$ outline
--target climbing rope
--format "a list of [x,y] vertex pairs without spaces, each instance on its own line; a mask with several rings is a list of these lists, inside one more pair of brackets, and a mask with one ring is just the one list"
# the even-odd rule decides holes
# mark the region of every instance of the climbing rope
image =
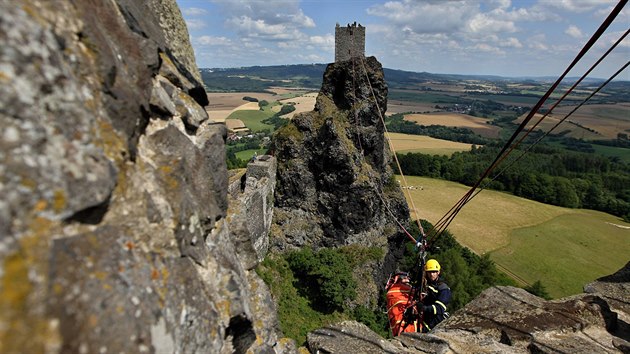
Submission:
[[[467,193],[438,221],[430,231],[430,238],[434,239],[438,237],[446,230],[452,221],[462,208],[466,204],[472,199],[475,191],[486,177],[514,150],[523,139],[520,139],[518,143],[512,144],[517,137],[525,128],[534,115],[537,113],[543,104],[549,97],[568,73],[581,59],[601,36],[621,11],[626,4],[628,0],[620,0],[616,6],[585,45],[572,62],[562,74],[537,103],[510,138],[489,167],[484,172]],[[525,136],[529,135],[530,131],[525,132]]]
[[[630,61],[629,61],[624,65],[617,71],[608,79],[604,82],[577,106],[573,109],[552,127],[535,141],[515,159],[512,161],[503,169],[492,178],[491,181],[495,181],[499,176],[505,172],[512,166],[517,162],[524,156],[537,144],[544,138],[546,137],[575,112],[587,102],[602,89],[629,66],[630,66]],[[473,194],[470,199],[471,200],[479,194],[484,187],[482,187]]]
[[[356,126],[358,144],[361,155],[365,154],[364,153],[362,146],[361,128],[362,126],[359,120],[356,105],[358,105],[358,102],[356,94],[356,90],[355,79],[356,75],[355,70],[355,57],[351,55],[352,65],[352,91],[353,95],[352,110],[354,114],[354,118]],[[351,32],[351,38],[352,48],[355,49],[354,32]]]
[[[360,60],[366,80],[379,115],[380,120],[384,129],[386,139],[395,161],[399,171],[404,184],[404,188],[407,192],[409,200],[412,206],[414,213],[416,217],[415,219],[423,239],[427,236],[421,224],[418,216],[418,212],[410,192],[407,182],[396,154],[392,141],[385,123],[385,121],[379,105],[370,80],[365,63],[365,59],[360,57]],[[401,223],[397,221],[399,225]],[[404,231],[408,234],[406,230]]]
[[[490,181],[485,183],[486,187],[490,182],[494,181],[528,153],[536,145],[553,131],[577,110],[588,101],[620,73],[626,68],[628,64],[626,64],[602,84],[576,107],[544,134],[535,141],[516,158],[494,176]],[[550,108],[548,112],[541,117],[534,126],[529,129],[530,132],[536,128],[542,120],[552,113],[553,109],[560,103],[595,69],[626,37],[630,33],[630,29],[628,29],[589,69],[586,73],[582,75],[570,89]],[[482,191],[485,187],[483,186],[470,198],[471,200]],[[519,144],[523,141],[524,137],[519,140]]]

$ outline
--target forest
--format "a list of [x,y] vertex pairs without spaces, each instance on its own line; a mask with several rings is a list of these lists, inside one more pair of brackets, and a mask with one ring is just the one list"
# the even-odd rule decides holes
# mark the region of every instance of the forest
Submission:
[[479,145],[491,142],[493,140],[482,137],[472,131],[471,129],[459,127],[449,127],[438,125],[432,125],[428,126],[420,125],[410,121],[404,120],[404,114],[394,114],[386,119],[387,127],[389,131],[393,132],[417,135],[424,135],[439,139]]
[[[526,152],[517,149],[497,168],[497,172],[482,183],[481,187],[511,193],[518,196],[545,203],[564,207],[593,209],[609,213],[630,221],[630,165],[598,155],[571,151],[544,145],[538,145]],[[472,186],[496,157],[500,150],[500,144],[495,142],[481,147],[474,147],[468,152],[456,153],[449,157],[436,155],[432,156],[416,153],[398,154],[403,174],[424,176],[449,180]]]

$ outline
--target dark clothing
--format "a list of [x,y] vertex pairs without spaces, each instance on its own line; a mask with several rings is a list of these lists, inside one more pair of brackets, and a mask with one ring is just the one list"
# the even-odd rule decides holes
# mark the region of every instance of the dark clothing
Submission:
[[439,323],[449,316],[447,310],[447,306],[451,298],[451,291],[447,284],[440,279],[434,282],[428,282],[426,288],[426,295],[422,302],[423,304],[422,308],[423,320],[422,332],[429,332]]

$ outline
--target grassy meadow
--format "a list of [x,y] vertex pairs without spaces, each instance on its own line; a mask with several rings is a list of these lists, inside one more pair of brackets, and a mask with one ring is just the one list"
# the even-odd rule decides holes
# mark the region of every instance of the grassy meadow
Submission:
[[267,106],[262,110],[236,110],[226,118],[229,119],[240,119],[245,125],[248,128],[253,132],[258,132],[264,130],[274,131],[274,126],[263,123],[262,124],[262,120],[269,118],[274,115],[274,113],[271,107]]
[[253,156],[255,152],[259,156],[264,155],[266,151],[266,149],[250,149],[248,150],[240,151],[235,153],[236,157],[244,161],[249,161]]
[[[480,255],[488,253],[498,266],[519,281],[530,284],[539,279],[554,298],[580,293],[584,285],[600,277],[614,273],[630,260],[630,225],[611,215],[590,210],[561,208],[536,202],[495,191],[484,190],[463,208],[449,228],[460,243]],[[410,193],[418,217],[435,223],[469,190],[467,186],[452,182],[421,177],[406,176],[406,184],[416,188],[403,190],[408,198]],[[412,219],[417,216],[412,209]]]
[[606,156],[611,157],[616,157],[625,162],[630,164],[630,149],[613,147],[607,146],[597,145],[593,144],[592,146],[595,150],[596,153]]

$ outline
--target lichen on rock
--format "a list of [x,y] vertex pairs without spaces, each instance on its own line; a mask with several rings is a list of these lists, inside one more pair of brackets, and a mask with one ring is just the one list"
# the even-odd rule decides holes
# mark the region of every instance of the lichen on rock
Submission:
[[[16,2],[0,2],[0,31],[4,40],[0,50],[0,122],[3,128],[0,140],[0,353],[33,352],[227,352],[232,349],[271,353],[278,342],[275,314],[266,286],[256,281],[237,256],[232,233],[227,222],[228,184],[225,156],[226,126],[209,123],[203,106],[208,102],[193,56],[185,24],[174,0],[55,1],[27,0]],[[292,349],[285,339],[277,348]],[[253,228],[264,234],[265,223]]]

